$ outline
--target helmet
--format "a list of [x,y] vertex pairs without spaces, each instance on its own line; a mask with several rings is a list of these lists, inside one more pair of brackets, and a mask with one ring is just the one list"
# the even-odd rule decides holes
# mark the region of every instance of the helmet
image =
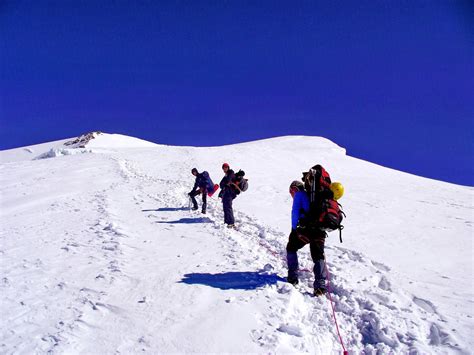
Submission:
[[227,163],[223,163],[222,168],[223,169],[225,167],[229,168],[229,164]]
[[342,184],[338,182],[332,182],[330,186],[330,190],[332,191],[334,195],[334,199],[337,200],[341,198],[344,194],[344,188]]
[[297,180],[294,181],[290,184],[289,189],[291,192],[291,189],[296,188],[299,190],[303,190],[304,188],[304,187],[303,183]]

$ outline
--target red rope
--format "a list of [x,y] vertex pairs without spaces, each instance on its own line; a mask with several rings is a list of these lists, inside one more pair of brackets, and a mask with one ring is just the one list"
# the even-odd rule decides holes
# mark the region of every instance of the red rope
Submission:
[[281,255],[281,254],[278,253],[274,251],[267,245],[261,241],[258,243],[274,256],[276,257],[280,257],[283,261],[285,261]]
[[[341,336],[337,320],[335,313],[335,310],[331,294],[330,283],[330,275],[327,264],[325,258],[325,267],[327,275],[327,289],[328,299],[330,302],[333,314],[333,318],[335,322],[336,327],[340,343],[341,343],[343,350],[343,355],[348,355],[348,351],[346,349],[343,341]],[[278,253],[274,251],[266,244],[261,241],[258,243],[273,255],[273,256],[278,257],[278,256],[284,261],[285,261],[282,256]],[[304,269],[299,269],[299,271],[306,271],[310,272],[312,270]]]
[[343,353],[344,355],[348,355],[348,352],[345,347],[340,332],[337,320],[335,313],[335,310],[331,294],[330,283],[330,276],[326,261],[325,259],[325,267],[327,275],[327,280],[328,298],[330,302],[337,331],[340,343],[341,343],[343,349]]

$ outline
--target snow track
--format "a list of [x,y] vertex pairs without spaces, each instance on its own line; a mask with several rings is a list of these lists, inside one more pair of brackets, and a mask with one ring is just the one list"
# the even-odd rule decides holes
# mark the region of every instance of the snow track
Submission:
[[[234,204],[237,230],[228,230],[223,223],[222,206],[216,195],[208,200],[207,215],[190,211],[187,194],[192,186],[191,166],[210,166],[210,153],[190,148],[161,147],[150,149],[111,151],[101,154],[74,155],[32,162],[2,165],[2,220],[0,254],[2,265],[0,288],[3,296],[0,347],[1,353],[186,353],[298,353],[327,354],[341,350],[329,302],[325,297],[311,297],[312,267],[308,246],[299,252],[301,285],[297,289],[285,282],[286,264],[287,223],[274,223],[275,219],[248,201],[253,189],[269,193],[255,178],[248,192],[237,198]],[[458,336],[453,324],[436,303],[425,296],[406,290],[406,275],[365,254],[340,245],[335,233],[328,238],[326,252],[337,319],[347,349],[354,352],[383,352],[468,353],[466,339]],[[289,205],[275,213],[288,220]],[[217,181],[220,173],[213,171],[210,175]]]

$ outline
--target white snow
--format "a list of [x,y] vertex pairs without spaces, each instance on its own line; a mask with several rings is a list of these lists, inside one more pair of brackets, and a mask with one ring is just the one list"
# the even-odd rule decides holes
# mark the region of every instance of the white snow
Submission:
[[[347,156],[344,149],[321,137],[282,137],[228,146],[204,148],[164,146],[121,135],[98,134],[86,142],[65,146],[71,139],[0,152],[0,267],[0,354],[62,353],[299,353],[324,354],[342,351],[328,298],[311,298],[312,264],[307,247],[299,252],[302,286],[297,289],[286,283],[285,249],[290,226],[291,197],[288,193],[288,184],[317,162],[328,169],[333,180],[343,183],[346,195],[340,200],[347,215],[341,245],[336,231],[327,240],[326,255],[331,277],[331,289],[342,338],[349,352],[418,353],[471,353],[473,345],[473,189],[406,174]],[[222,206],[216,195],[209,199],[208,215],[188,211],[187,194],[193,186],[192,167],[208,171],[216,184],[222,179],[221,163],[245,170],[250,188],[233,202],[238,230],[229,230],[223,226]],[[63,154],[51,154],[51,159],[35,159],[54,150]]]

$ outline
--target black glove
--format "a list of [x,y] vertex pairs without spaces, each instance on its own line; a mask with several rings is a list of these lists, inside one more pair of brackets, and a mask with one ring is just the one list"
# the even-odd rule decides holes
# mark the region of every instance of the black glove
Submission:
[[304,234],[307,230],[307,228],[306,227],[299,224],[298,224],[297,228],[295,230],[296,233],[299,234]]

